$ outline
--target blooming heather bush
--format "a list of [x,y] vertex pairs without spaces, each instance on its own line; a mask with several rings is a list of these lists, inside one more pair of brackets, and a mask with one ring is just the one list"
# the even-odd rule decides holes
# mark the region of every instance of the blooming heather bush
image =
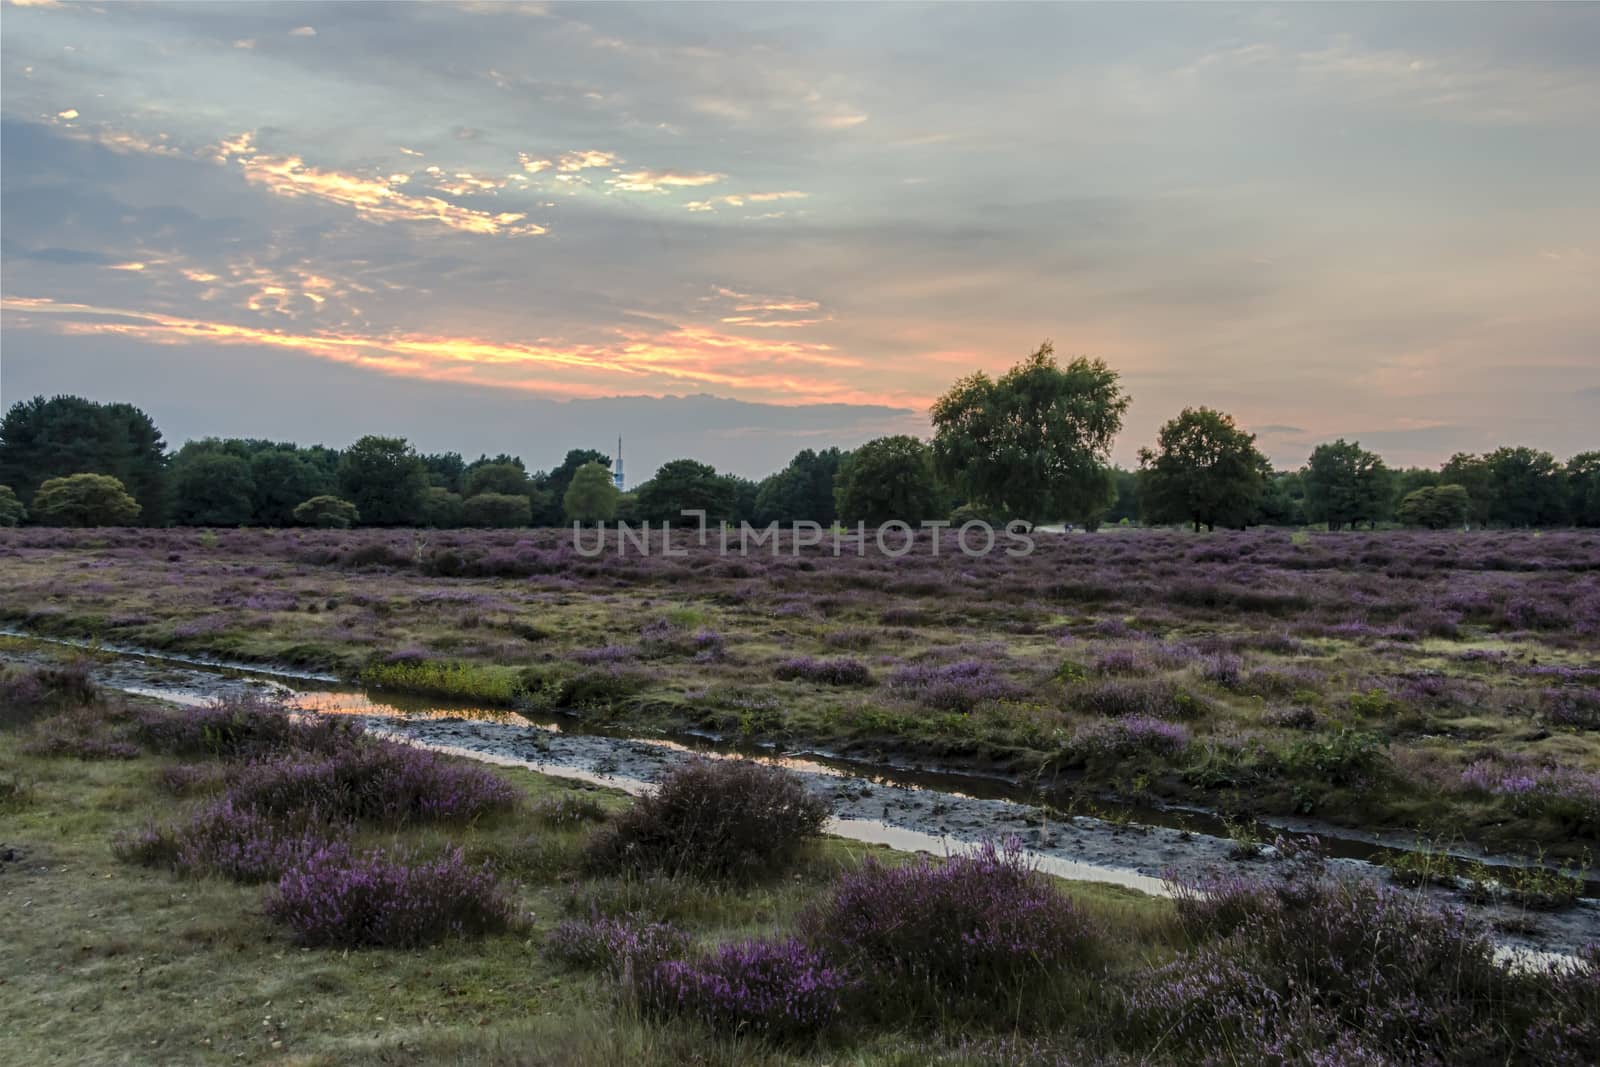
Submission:
[[198,764],[175,764],[164,767],[158,772],[157,782],[165,791],[176,796],[187,796],[215,791],[226,784],[227,773],[225,767],[216,764],[202,763]]
[[102,717],[90,712],[80,710],[53,716],[35,723],[27,732],[19,747],[25,754],[55,758],[73,758],[92,761],[135,759],[141,754],[138,746],[115,736],[109,731]]
[[1085,758],[1120,758],[1141,753],[1151,753],[1170,756],[1182,753],[1188,746],[1190,738],[1188,730],[1182,725],[1144,716],[1129,717],[1084,725],[1075,732],[1069,744],[1069,749]]
[[1168,679],[1133,679],[1108,678],[1071,685],[1065,701],[1073,710],[1106,718],[1141,716],[1168,719],[1194,718],[1204,713],[1208,704]]
[[1024,689],[1004,676],[988,663],[980,660],[966,660],[946,665],[913,664],[896,668],[888,683],[893,690],[929,708],[947,712],[968,713],[980,704],[993,701],[1016,699],[1024,695]]
[[345,854],[348,848],[339,840],[343,832],[327,825],[312,811],[293,818],[274,817],[238,804],[226,795],[202,809],[187,822],[170,828],[150,827],[115,839],[112,850],[122,860],[144,866],[161,867],[183,875],[216,874],[245,884],[273,880],[316,853]]
[[1495,962],[1492,938],[1457,909],[1437,909],[1422,899],[1363,880],[1339,880],[1326,875],[1315,852],[1291,853],[1288,877],[1230,878],[1176,884],[1178,912],[1192,932],[1206,940],[1198,950],[1136,984],[1129,997],[1130,1014],[1161,1035],[1161,1041],[1203,1053],[1233,1049],[1233,1062],[1318,1063],[1308,1052],[1339,1032],[1358,1034],[1377,1062],[1418,1063],[1592,1063],[1600,1048],[1600,986],[1591,968],[1511,971]]
[[234,776],[228,794],[238,804],[278,815],[313,808],[339,819],[378,821],[390,825],[424,822],[469,820],[490,812],[512,809],[519,798],[516,790],[492,771],[407,745],[370,738],[327,756],[295,754],[244,765]]
[[642,1008],[649,1014],[662,1017],[685,1017],[695,1019],[722,1035],[753,1034],[775,1042],[808,1040],[825,1030],[840,1014],[849,982],[847,975],[797,938],[774,942],[758,940],[725,945],[701,959],[663,962],[639,977],[634,986]]
[[1240,688],[1243,678],[1243,660],[1237,656],[1223,653],[1207,657],[1201,664],[1200,672],[1202,677],[1209,682],[1230,689]]
[[557,925],[546,940],[545,950],[548,955],[567,966],[606,971],[614,976],[631,978],[644,975],[665,960],[686,955],[692,946],[689,935],[672,924],[650,922],[629,917],[613,918],[595,916],[590,918],[565,920]]
[[176,712],[154,711],[141,714],[134,723],[134,737],[151,750],[164,754],[232,759],[253,759],[290,751],[334,753],[352,745],[363,731],[359,723],[330,717],[296,716],[283,703],[253,695],[221,699],[208,706],[182,709]]
[[867,664],[851,658],[816,659],[811,657],[797,657],[780,661],[774,669],[774,676],[780,680],[798,680],[833,686],[869,686],[875,683]]
[[100,691],[90,676],[88,664],[80,659],[63,665],[49,665],[25,668],[0,669],[0,706],[26,708],[46,706],[77,707],[99,701]]
[[669,771],[655,790],[639,799],[591,842],[588,861],[597,869],[611,871],[637,870],[718,878],[746,878],[777,871],[793,858],[804,843],[818,835],[830,811],[826,802],[807,793],[802,780],[787,770],[749,761],[696,759]]
[[297,941],[308,946],[347,947],[412,947],[434,943],[452,936],[472,937],[503,931],[517,924],[516,910],[488,867],[469,868],[460,849],[428,862],[377,851],[353,858],[337,847],[318,851],[284,874],[265,905],[268,916],[290,927]]
[[1546,689],[1541,696],[1540,706],[1542,715],[1546,721],[1554,725],[1584,729],[1600,729],[1600,688],[1587,687],[1579,688]]
[[1060,968],[1080,965],[1093,944],[1087,926],[1070,901],[1023,859],[1020,843],[1013,837],[1000,844],[990,841],[940,863],[924,857],[895,868],[872,861],[840,881],[830,899],[810,912],[802,922],[816,945],[876,985],[885,998],[908,997],[915,1001],[1006,999],[1028,983]]

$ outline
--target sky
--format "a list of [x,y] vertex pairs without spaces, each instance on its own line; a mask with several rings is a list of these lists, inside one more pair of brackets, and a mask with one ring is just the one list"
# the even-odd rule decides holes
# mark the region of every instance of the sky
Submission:
[[173,443],[214,434],[344,444],[367,432],[407,435],[422,451],[509,452],[548,469],[571,447],[624,448],[633,479],[680,455],[759,478],[800,450],[928,430],[928,403],[973,370],[1000,373],[1049,338],[1060,355],[1106,359],[1133,399],[1113,456],[1125,465],[1185,405],[1229,411],[1280,467],[1298,467],[1318,441],[1356,438],[1397,465],[1436,464],[1452,453],[1527,443],[1565,458],[1600,441],[1600,5],[497,4],[5,3],[0,28],[0,402],[62,392],[139,404]]

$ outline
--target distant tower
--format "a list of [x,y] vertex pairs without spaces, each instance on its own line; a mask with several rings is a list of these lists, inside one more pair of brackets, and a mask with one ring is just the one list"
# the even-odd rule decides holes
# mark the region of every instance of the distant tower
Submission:
[[612,475],[615,488],[620,492],[625,491],[625,485],[622,446],[622,439],[619,434],[617,450],[612,467]]

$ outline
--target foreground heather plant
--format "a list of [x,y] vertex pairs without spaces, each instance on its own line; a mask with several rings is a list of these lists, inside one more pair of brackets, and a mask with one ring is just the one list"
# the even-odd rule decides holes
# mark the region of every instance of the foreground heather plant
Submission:
[[689,935],[672,924],[652,922],[631,918],[609,918],[597,915],[589,918],[564,920],[549,935],[545,944],[545,953],[567,966],[605,971],[616,977],[642,976],[666,959],[687,955],[692,944]]
[[1068,899],[1025,860],[1019,841],[1010,837],[1001,844],[990,841],[940,863],[923,857],[901,867],[887,867],[872,860],[839,883],[830,899],[807,914],[802,923],[816,945],[863,976],[875,988],[881,1002],[909,1001],[913,1006],[957,1002],[997,1003],[1011,998],[1060,969],[1082,966],[1094,943],[1086,923]]
[[752,1034],[777,1043],[810,1040],[827,1028],[840,1014],[844,995],[850,984],[845,972],[796,938],[774,942],[758,940],[725,945],[699,960],[668,960],[641,974],[632,984],[642,1009],[651,1016],[692,1018],[725,1036]]
[[1085,758],[1120,758],[1144,752],[1170,756],[1180,754],[1188,747],[1190,736],[1185,726],[1146,716],[1131,716],[1124,718],[1089,724],[1077,729],[1070,742],[1070,750]]
[[488,769],[455,761],[431,751],[392,742],[366,738],[323,757],[298,753],[245,765],[235,774],[228,794],[239,804],[278,814],[313,808],[340,819],[376,821],[392,827],[417,822],[463,821],[516,806],[518,791]]
[[360,723],[326,716],[297,716],[281,702],[253,695],[219,699],[211,705],[172,712],[147,712],[135,719],[134,736],[152,751],[172,755],[234,759],[260,758],[292,751],[334,753],[350,747],[363,734]]
[[180,875],[216,875],[243,883],[259,883],[274,880],[314,855],[348,856],[348,847],[342,842],[347,830],[328,824],[312,811],[291,819],[271,816],[253,808],[240,806],[233,798],[225,795],[202,809],[186,822],[170,827],[151,826],[115,839],[112,852],[125,862],[166,869]]
[[1342,880],[1327,875],[1317,852],[1280,843],[1291,860],[1284,876],[1177,881],[1174,887],[1179,916],[1202,944],[1193,952],[1137,981],[1125,996],[1128,1016],[1167,1045],[1206,1054],[1228,1049],[1228,1062],[1318,1063],[1315,1053],[1340,1034],[1357,1035],[1370,1058],[1334,1062],[1589,1064],[1600,1058],[1600,975],[1593,952],[1573,965],[1511,969],[1497,963],[1489,933],[1456,909],[1444,909],[1362,879]]
[[807,793],[802,780],[787,770],[750,761],[695,759],[668,772],[656,789],[638,800],[595,838],[587,854],[591,868],[604,871],[645,871],[715,878],[743,879],[774,872],[787,865],[805,843],[819,835],[829,813],[828,803]]
[[141,754],[138,746],[115,735],[109,730],[102,717],[90,711],[80,710],[44,719],[34,724],[23,739],[19,747],[25,754],[54,758],[73,758],[90,761],[135,759]]
[[932,709],[965,714],[986,702],[1019,699],[1026,691],[1000,673],[988,663],[980,660],[965,660],[956,663],[941,665],[917,664],[903,666],[895,670],[890,679],[890,687],[904,696]]
[[774,676],[780,680],[799,680],[834,686],[869,686],[874,683],[869,667],[857,660],[845,657],[829,659],[817,659],[810,657],[798,657],[783,660],[774,667]]
[[504,931],[518,923],[515,907],[488,867],[471,868],[459,849],[430,861],[416,861],[404,854],[389,855],[377,850],[354,858],[338,847],[318,851],[284,874],[265,905],[268,916],[290,927],[296,940],[303,945],[330,947],[413,947],[435,943],[449,937],[473,937]]

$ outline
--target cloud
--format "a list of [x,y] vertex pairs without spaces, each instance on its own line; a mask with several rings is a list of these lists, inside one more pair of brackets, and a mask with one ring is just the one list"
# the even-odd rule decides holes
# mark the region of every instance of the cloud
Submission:
[[620,192],[664,192],[673,187],[701,187],[723,181],[727,176],[721,173],[640,170],[621,174],[616,177],[606,182]]
[[315,28],[311,26],[300,26],[289,31],[290,36],[309,38],[317,36],[317,32]]
[[[576,173],[586,169],[607,168],[620,161],[615,153],[590,149],[570,152],[561,155],[556,165],[558,170],[563,173]],[[536,161],[543,163],[547,167],[549,161]],[[533,169],[545,169],[541,167]]]
[[255,151],[252,133],[221,142],[218,159],[235,161],[247,180],[283,197],[302,197],[348,208],[367,221],[435,223],[460,232],[487,235],[536,235],[548,232],[544,227],[525,221],[525,212],[490,213],[456,205],[432,196],[414,196],[399,191],[407,176],[372,178],[313,167],[298,156],[274,156]]
[[[861,366],[859,361],[822,343],[749,338],[698,325],[613,328],[607,342],[504,342],[478,337],[399,333],[363,333],[347,330],[288,330],[148,311],[59,302],[46,298],[6,297],[3,305],[14,327],[39,329],[71,336],[114,336],[157,345],[195,343],[280,348],[376,371],[438,381],[491,383],[548,395],[593,396],[615,391],[618,382],[633,380],[638,388],[670,388],[673,383],[694,383],[781,402],[882,402],[838,380],[810,373],[817,368],[838,370]],[[265,296],[285,295],[270,286]]]

